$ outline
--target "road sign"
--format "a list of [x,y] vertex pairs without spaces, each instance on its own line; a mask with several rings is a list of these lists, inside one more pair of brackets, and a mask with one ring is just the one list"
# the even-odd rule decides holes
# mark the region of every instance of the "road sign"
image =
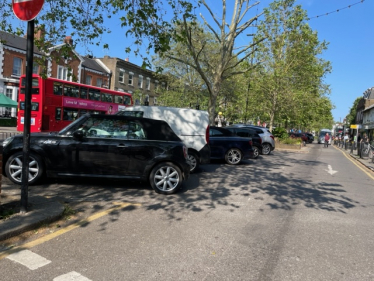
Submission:
[[12,0],[12,7],[13,11],[17,18],[23,21],[30,21],[32,20],[38,15],[42,8],[44,3],[44,0]]

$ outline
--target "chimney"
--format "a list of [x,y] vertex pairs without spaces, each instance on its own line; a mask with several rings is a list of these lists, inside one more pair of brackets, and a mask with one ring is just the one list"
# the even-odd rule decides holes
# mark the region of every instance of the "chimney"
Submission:
[[45,31],[44,26],[39,26],[35,28],[35,33],[34,38],[38,40],[42,40],[40,39],[44,38],[45,34]]
[[129,62],[129,58],[128,57],[124,60],[127,62]]
[[72,40],[71,36],[66,36],[64,40],[64,43],[68,44],[72,46],[73,46],[73,38]]

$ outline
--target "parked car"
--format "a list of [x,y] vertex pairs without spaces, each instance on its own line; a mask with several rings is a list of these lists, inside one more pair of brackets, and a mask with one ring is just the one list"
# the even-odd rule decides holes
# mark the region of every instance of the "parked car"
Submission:
[[289,132],[289,136],[292,138],[298,138],[305,144],[309,142],[308,136],[304,133],[295,133],[291,132],[290,134]]
[[126,107],[117,113],[119,115],[123,115],[134,116],[166,121],[177,135],[181,138],[188,148],[188,158],[191,168],[191,172],[197,170],[200,164],[205,164],[210,162],[210,157],[209,136],[208,132],[209,128],[209,116],[207,111],[191,109],[160,106],[132,106],[130,107]]
[[275,148],[275,142],[274,137],[270,131],[267,128],[253,125],[243,124],[234,124],[227,127],[253,128],[259,135],[262,139],[262,154],[267,155],[271,153]]
[[[153,189],[158,193],[167,194],[175,193],[181,185],[182,181],[189,177],[190,169],[187,159],[187,148],[181,140],[165,121],[127,116],[86,114],[75,121],[59,132],[49,133],[34,133],[30,134],[29,184],[33,184],[40,180],[44,175],[51,177],[87,177],[94,178],[98,177],[115,179],[137,179],[149,182]],[[3,169],[7,177],[16,184],[22,184],[23,142],[23,135],[19,135],[6,139],[3,143]]]
[[252,139],[240,137],[236,135],[230,131],[224,128],[220,127],[211,126],[209,130],[209,142],[211,150],[211,159],[224,159],[228,164],[232,165],[236,165],[240,163],[243,159],[249,159],[253,158]]
[[253,146],[252,144],[253,150],[253,158],[257,159],[259,155],[262,154],[262,141],[261,137],[257,134],[255,130],[250,128],[230,127],[226,127],[224,128],[232,132],[238,136],[243,137],[252,138],[252,140]]
[[306,134],[308,138],[308,142],[311,143],[314,141],[314,137],[313,134],[309,133],[304,133]]

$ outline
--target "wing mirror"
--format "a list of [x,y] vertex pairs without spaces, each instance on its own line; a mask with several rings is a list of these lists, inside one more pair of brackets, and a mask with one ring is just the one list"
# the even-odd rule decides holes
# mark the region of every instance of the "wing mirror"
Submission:
[[74,132],[73,135],[74,138],[79,140],[83,139],[84,135],[84,132],[82,130],[78,130]]

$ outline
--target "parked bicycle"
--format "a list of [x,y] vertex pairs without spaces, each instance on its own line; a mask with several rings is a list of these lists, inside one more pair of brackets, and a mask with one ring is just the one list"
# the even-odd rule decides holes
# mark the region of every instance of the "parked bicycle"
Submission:
[[374,146],[370,145],[372,144],[366,143],[368,144],[364,144],[362,148],[361,153],[362,158],[364,158],[368,157],[368,159],[371,159],[371,162],[374,163]]

